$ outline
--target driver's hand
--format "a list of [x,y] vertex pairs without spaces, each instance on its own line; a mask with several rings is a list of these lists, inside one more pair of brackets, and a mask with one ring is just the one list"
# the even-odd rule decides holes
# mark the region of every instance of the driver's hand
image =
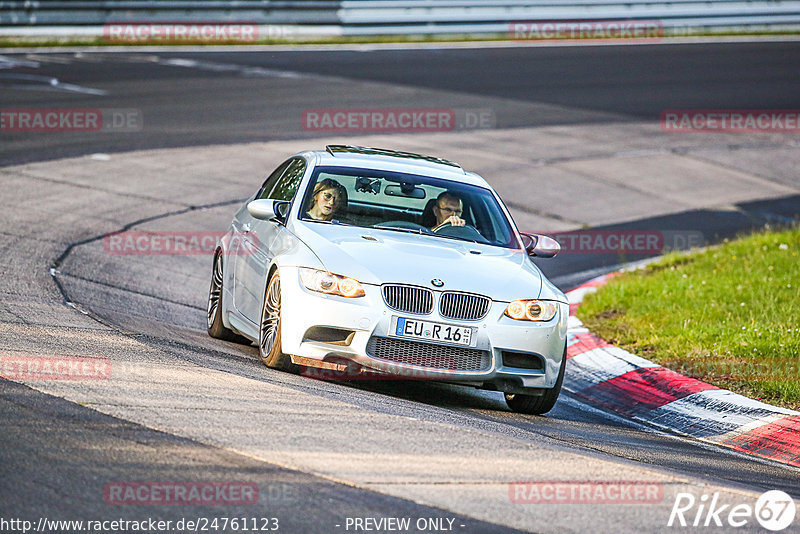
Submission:
[[450,224],[453,226],[466,226],[465,220],[464,220],[456,215],[452,215],[449,217],[440,224],[433,228],[432,227],[432,231],[436,231],[446,224]]

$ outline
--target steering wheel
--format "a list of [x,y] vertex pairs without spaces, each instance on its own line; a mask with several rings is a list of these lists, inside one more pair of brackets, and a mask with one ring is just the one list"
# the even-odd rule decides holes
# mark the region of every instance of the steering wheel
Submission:
[[470,240],[479,243],[489,244],[489,242],[473,225],[458,226],[454,226],[449,222],[445,222],[433,232],[436,233],[442,233],[449,236]]
[[438,233],[446,229],[451,228],[455,229],[462,228],[466,229],[467,228],[474,228],[473,226],[469,225],[459,226],[455,226],[450,222],[448,221],[443,223],[434,230],[432,230],[433,232]]

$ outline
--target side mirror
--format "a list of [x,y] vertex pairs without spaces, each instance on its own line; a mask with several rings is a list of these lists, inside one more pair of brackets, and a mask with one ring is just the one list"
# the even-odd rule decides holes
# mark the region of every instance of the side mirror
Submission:
[[553,257],[559,253],[561,249],[560,244],[554,239],[545,235],[521,233],[522,241],[528,255],[543,258],[549,258]]
[[291,201],[285,201],[275,200],[273,206],[273,211],[275,212],[275,216],[280,222],[285,224],[287,218],[290,210],[291,205]]
[[251,216],[257,219],[264,220],[270,220],[275,219],[284,223],[290,207],[290,202],[286,201],[265,199],[258,199],[252,201],[247,204],[247,209]]

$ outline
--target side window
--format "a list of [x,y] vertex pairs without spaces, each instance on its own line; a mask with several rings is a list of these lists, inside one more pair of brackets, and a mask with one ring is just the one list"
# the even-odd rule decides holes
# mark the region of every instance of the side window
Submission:
[[306,163],[304,159],[297,158],[292,160],[283,175],[277,183],[269,196],[272,199],[290,201],[292,200],[298,188],[306,168]]
[[272,172],[262,185],[255,197],[257,199],[264,199],[269,198],[270,193],[281,176],[292,161],[293,160],[288,160],[283,163],[276,169]]

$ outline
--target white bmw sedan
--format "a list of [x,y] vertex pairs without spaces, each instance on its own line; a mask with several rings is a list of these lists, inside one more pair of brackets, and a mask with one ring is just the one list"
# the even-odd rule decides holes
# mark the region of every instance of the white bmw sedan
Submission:
[[333,366],[384,377],[443,381],[503,392],[511,410],[539,415],[550,410],[558,398],[565,370],[568,302],[564,294],[545,278],[528,256],[552,257],[559,251],[558,243],[545,236],[520,234],[498,194],[480,177],[447,160],[405,152],[331,144],[326,150],[301,152],[281,164],[236,214],[228,232],[215,252],[208,304],[208,333],[215,338],[256,342],[266,366],[285,369]]

